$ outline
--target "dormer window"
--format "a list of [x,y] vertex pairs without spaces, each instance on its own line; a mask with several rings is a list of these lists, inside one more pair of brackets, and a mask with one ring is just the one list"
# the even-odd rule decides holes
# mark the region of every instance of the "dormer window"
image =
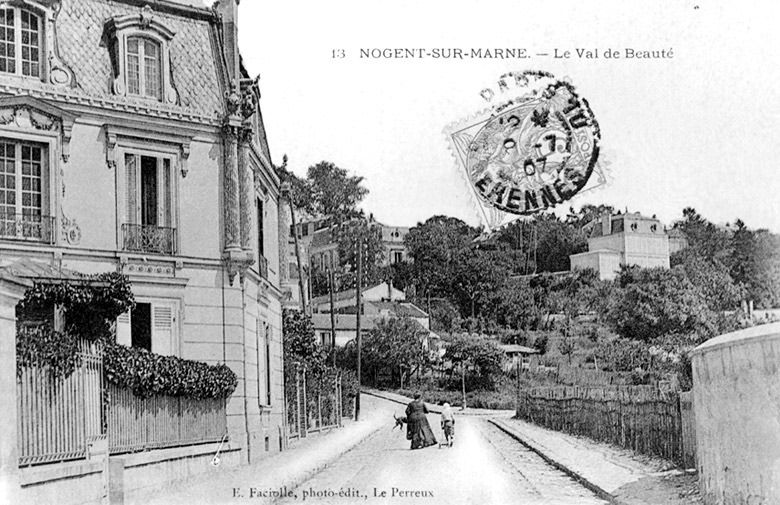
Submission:
[[37,78],[41,78],[41,60],[43,36],[43,20],[39,15],[31,11],[16,7],[0,8],[0,73],[4,73]]
[[161,70],[162,66],[160,44],[149,39],[141,37],[128,37],[127,42],[126,58],[127,78],[127,92],[131,95],[137,95],[160,100],[162,93]]
[[178,98],[177,92],[172,85],[169,48],[175,33],[156,18],[153,10],[149,6],[145,6],[140,13],[118,16],[108,20],[105,26],[105,41],[110,50],[113,73],[112,91],[117,95],[154,100],[166,103],[176,103]]

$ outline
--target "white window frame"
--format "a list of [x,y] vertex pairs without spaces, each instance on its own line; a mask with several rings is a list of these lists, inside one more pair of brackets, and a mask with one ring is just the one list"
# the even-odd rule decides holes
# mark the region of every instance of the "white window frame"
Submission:
[[[176,33],[159,21],[149,5],[142,9],[141,13],[117,16],[108,20],[104,26],[110,42],[114,77],[112,87],[116,95],[124,96],[172,104],[178,103],[178,95],[172,83],[171,76],[170,53],[170,43]],[[144,83],[140,81],[141,91],[139,95],[129,93],[128,86],[127,52],[129,39],[137,38],[152,40],[158,45],[160,52],[160,78],[161,94],[159,98],[145,95]],[[145,66],[141,60],[141,67]]]
[[[118,251],[124,251],[122,231],[122,224],[130,224],[128,220],[127,183],[127,170],[125,164],[125,154],[153,157],[170,160],[170,197],[171,213],[170,222],[167,226],[175,229],[175,255],[180,254],[181,238],[179,223],[180,219],[179,204],[179,179],[176,168],[181,164],[179,147],[173,144],[144,142],[130,137],[121,137],[117,142],[114,155],[116,161],[115,180],[117,190],[116,205],[116,246]],[[140,199],[136,198],[136,220],[134,224],[140,224]],[[140,192],[140,170],[136,170],[136,189]],[[160,202],[158,197],[158,224],[159,222]],[[162,163],[158,163],[158,175],[160,172]]]
[[[45,166],[43,168],[45,175],[42,182],[42,204],[41,215],[54,218],[52,229],[52,243],[55,245],[59,243],[60,233],[60,222],[58,210],[60,203],[58,197],[59,192],[55,190],[60,185],[59,170],[52,168],[59,166],[57,156],[59,140],[56,133],[39,135],[26,133],[15,130],[10,130],[0,127],[0,139],[17,144],[28,142],[41,145],[44,149]],[[17,179],[17,193],[20,191],[21,181]],[[21,204],[18,193],[17,196],[17,206]]]
[[[14,36],[14,63],[15,67],[14,72],[0,71],[0,75],[13,75],[29,79],[44,80],[45,74],[45,57],[46,17],[46,13],[38,9],[31,8],[27,5],[22,7],[11,4],[2,4],[0,8],[13,11],[14,15],[14,24],[13,28]],[[39,25],[38,34],[38,56],[37,60],[38,66],[38,75],[25,75],[22,71],[23,66],[22,49],[22,10],[37,17]]]
[[[127,47],[125,53],[125,68],[128,69],[127,74],[127,95],[131,96],[156,100],[161,101],[163,96],[162,55],[162,44],[156,39],[143,35],[133,35],[126,38]],[[148,57],[146,53],[146,42],[153,44],[157,49],[157,53],[155,61],[159,73],[155,88],[156,94],[151,95],[147,93],[148,83],[148,77],[146,73],[146,61]],[[130,89],[130,83],[129,60],[131,55],[129,49],[130,40],[138,40],[138,93],[133,93]]]

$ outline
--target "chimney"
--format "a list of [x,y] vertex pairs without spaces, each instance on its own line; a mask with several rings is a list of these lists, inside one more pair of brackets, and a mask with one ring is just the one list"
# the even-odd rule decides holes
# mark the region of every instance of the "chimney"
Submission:
[[228,76],[231,82],[237,85],[240,75],[240,61],[238,47],[237,26],[238,8],[239,0],[218,0],[213,7],[220,16],[222,25],[224,48],[227,66]]
[[392,301],[392,281],[388,280],[387,283],[388,297],[388,301]]

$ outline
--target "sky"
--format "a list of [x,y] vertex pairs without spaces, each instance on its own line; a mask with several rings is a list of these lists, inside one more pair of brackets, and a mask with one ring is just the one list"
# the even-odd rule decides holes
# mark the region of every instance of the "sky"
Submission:
[[[253,76],[260,74],[261,106],[272,156],[277,164],[287,153],[291,170],[304,176],[308,167],[324,159],[363,177],[370,193],[361,206],[387,225],[412,226],[438,213],[453,216],[476,225],[479,220],[472,191],[450,150],[444,131],[447,126],[467,118],[488,106],[478,93],[509,71],[543,70],[568,79],[588,101],[601,127],[601,164],[608,172],[608,185],[576,196],[570,204],[604,203],[658,217],[667,225],[680,218],[683,207],[691,206],[716,224],[742,219],[750,226],[780,232],[780,180],[778,176],[780,109],[780,46],[770,2],[740,2],[687,0],[619,1],[525,0],[439,1],[271,1],[245,0],[239,5],[239,41],[245,65]],[[389,48],[524,48],[530,57],[523,59],[423,59],[361,58],[361,50]],[[626,49],[672,52],[672,57],[649,59],[625,58]],[[576,49],[599,49],[598,59],[577,58]],[[617,50],[621,58],[604,58],[606,49]],[[553,58],[556,53],[572,52],[570,58]]]

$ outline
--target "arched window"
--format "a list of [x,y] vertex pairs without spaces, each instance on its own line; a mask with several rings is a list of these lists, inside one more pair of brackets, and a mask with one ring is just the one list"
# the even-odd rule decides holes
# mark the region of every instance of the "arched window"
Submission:
[[43,20],[39,15],[31,11],[17,7],[2,7],[0,11],[0,73],[5,73],[37,78],[41,78],[41,60],[43,40]]
[[161,100],[162,95],[162,65],[160,44],[145,37],[128,37],[126,54],[127,78],[127,86],[128,94]]

